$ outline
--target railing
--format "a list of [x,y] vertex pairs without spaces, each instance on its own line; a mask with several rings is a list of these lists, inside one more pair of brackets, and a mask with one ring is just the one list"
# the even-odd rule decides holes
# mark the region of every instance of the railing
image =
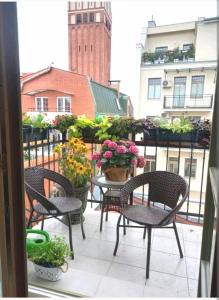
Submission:
[[163,52],[153,52],[155,53],[146,52],[142,54],[142,65],[155,64],[170,63],[187,62],[191,62],[195,60],[195,53],[194,48],[192,48],[188,50],[180,50],[178,49],[165,51]]
[[[144,155],[146,159],[146,165],[143,171],[139,169],[136,174],[140,174],[140,172],[146,172],[156,170],[165,170],[177,173],[186,178],[189,186],[189,195],[187,200],[180,211],[179,214],[184,221],[192,221],[198,223],[202,223],[204,208],[205,191],[206,181],[206,176],[208,165],[208,146],[202,146],[196,143],[179,141],[181,142],[167,140],[169,141],[148,140],[140,137],[137,141],[133,135],[132,139],[140,149],[140,153]],[[24,150],[25,156],[24,167],[41,166],[55,171],[60,172],[60,157],[52,150],[56,144],[66,142],[65,136],[54,130],[49,130],[46,138],[43,136],[41,140],[37,140],[37,137],[33,140],[26,139],[26,143],[24,143]],[[142,189],[138,189],[134,195],[134,199],[137,203],[147,201],[147,188],[143,187]],[[90,148],[90,155],[99,147],[100,141],[84,140]],[[91,192],[91,197],[87,200],[92,203],[100,203],[100,199],[96,199],[94,194]],[[94,174],[97,174],[98,170],[94,164]],[[49,192],[53,192],[53,186],[49,186]],[[28,212],[28,204],[26,201],[27,210]],[[93,187],[91,187],[91,191],[93,191]]]
[[187,95],[170,95],[164,96],[164,100],[163,107],[165,109],[189,109],[196,108],[194,109],[212,108],[213,100],[213,95],[211,94],[204,94],[202,95],[195,96]]
[[72,111],[72,109],[68,108],[70,109],[66,109],[62,108],[64,109],[52,108],[43,108],[39,109],[35,108],[29,108],[28,107],[27,112],[34,112],[41,113],[54,112],[69,113],[73,112]]

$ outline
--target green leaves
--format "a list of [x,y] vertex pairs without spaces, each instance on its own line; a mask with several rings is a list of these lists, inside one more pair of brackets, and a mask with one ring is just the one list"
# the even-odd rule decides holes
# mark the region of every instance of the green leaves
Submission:
[[71,252],[68,245],[63,238],[59,237],[50,240],[46,246],[40,246],[34,249],[31,253],[28,258],[35,263],[43,266],[50,267],[58,267],[63,265],[64,264],[66,259],[71,255]]

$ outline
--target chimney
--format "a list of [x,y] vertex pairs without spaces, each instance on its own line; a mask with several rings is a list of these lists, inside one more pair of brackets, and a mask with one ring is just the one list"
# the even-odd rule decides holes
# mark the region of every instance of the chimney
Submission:
[[109,80],[109,85],[112,89],[113,88],[117,90],[117,97],[119,100],[120,86],[120,82],[122,81],[118,80]]
[[153,20],[149,21],[148,22],[148,28],[152,28],[156,27],[156,22]]

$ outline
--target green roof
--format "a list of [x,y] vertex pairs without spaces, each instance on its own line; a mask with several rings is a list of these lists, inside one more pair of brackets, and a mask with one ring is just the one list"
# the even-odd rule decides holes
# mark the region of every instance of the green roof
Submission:
[[117,90],[100,84],[94,81],[90,80],[90,84],[94,99],[96,107],[96,114],[105,115],[126,115],[127,113],[128,96],[122,93],[119,93],[119,99]]

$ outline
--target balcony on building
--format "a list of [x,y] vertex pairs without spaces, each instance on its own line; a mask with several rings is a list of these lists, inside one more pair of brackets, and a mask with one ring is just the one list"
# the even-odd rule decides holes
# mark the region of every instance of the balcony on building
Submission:
[[183,47],[183,49],[176,48],[172,50],[168,50],[164,47],[156,48],[155,52],[144,52],[142,55],[142,66],[145,66],[153,64],[177,63],[187,62],[194,62],[195,60],[195,49],[193,44],[189,44],[187,47]]
[[163,108],[168,111],[169,110],[186,110],[195,111],[199,110],[200,111],[204,111],[208,110],[211,111],[213,103],[213,94],[201,94],[203,95],[198,95],[194,96],[190,95],[165,95],[164,97]]

